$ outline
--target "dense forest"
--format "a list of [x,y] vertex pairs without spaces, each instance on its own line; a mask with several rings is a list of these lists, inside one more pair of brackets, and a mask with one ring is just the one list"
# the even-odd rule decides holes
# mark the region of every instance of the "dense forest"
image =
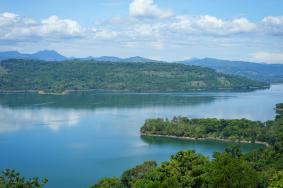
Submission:
[[269,86],[270,85],[254,81],[243,77],[227,75],[215,72],[213,69],[180,64],[162,63],[155,62],[147,63],[121,63],[89,61],[83,61],[77,60],[57,62],[34,60],[17,60],[5,60],[0,63],[0,90],[5,91],[39,91],[51,93],[61,93],[70,90],[91,90],[89,89],[106,90],[139,91],[177,91],[200,90],[239,89],[260,88]]
[[[147,161],[131,169],[125,171],[120,178],[103,178],[91,188],[181,188],[188,187],[199,188],[203,187],[224,188],[243,188],[241,187],[254,188],[259,187],[282,188],[283,182],[283,115],[282,110],[283,104],[278,104],[276,107],[277,116],[274,120],[264,123],[242,119],[243,120],[194,119],[190,120],[186,118],[175,118],[171,121],[159,119],[146,121],[144,125],[141,129],[141,133],[173,135],[182,136],[195,136],[203,137],[207,136],[222,137],[231,139],[260,140],[268,143],[270,146],[244,154],[240,152],[239,147],[235,146],[228,148],[222,153],[218,152],[214,153],[212,161],[206,157],[191,150],[187,151],[181,151],[172,156],[170,160],[162,163],[158,166],[156,162],[152,161]],[[200,128],[191,128],[195,126]]]

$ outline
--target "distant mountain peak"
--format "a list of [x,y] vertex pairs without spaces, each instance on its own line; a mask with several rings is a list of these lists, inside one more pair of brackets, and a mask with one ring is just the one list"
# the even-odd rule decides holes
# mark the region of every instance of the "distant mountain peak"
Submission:
[[45,50],[41,50],[33,54],[43,53],[47,53],[60,54],[56,51],[54,50],[50,50],[46,49]]
[[155,60],[149,59],[139,56],[135,56],[126,58],[122,58],[114,56],[105,56],[95,57],[89,56],[91,57],[83,58],[81,59],[86,60],[93,59],[97,61],[108,62],[137,62],[135,63],[140,62],[138,63],[145,62],[158,62]]
[[145,62],[143,63],[148,62],[157,62],[157,60],[154,60],[146,58],[139,56],[135,56],[133,57],[125,58],[124,61],[129,62]]
[[37,60],[54,61],[62,61],[67,59],[66,57],[58,53],[57,51],[53,50],[46,50],[48,49],[44,50],[29,54],[27,53],[21,53],[17,51],[14,51],[0,52],[0,60],[11,59],[33,59]]

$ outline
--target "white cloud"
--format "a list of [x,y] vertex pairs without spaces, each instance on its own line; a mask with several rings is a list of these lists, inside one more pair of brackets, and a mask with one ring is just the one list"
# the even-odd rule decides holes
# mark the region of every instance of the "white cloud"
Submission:
[[282,25],[283,23],[283,16],[276,16],[278,17],[274,16],[266,16],[268,17],[264,17],[262,21],[265,23],[275,25]]
[[263,52],[257,52],[251,55],[251,59],[252,61],[268,63],[274,63],[283,64],[283,53],[279,53]]
[[262,28],[264,32],[266,32],[276,35],[283,35],[283,16],[267,16],[262,19]]
[[[180,38],[182,35],[186,36],[187,34],[203,36],[209,35],[229,36],[236,34],[256,34],[277,35],[283,32],[283,16],[279,17],[269,16],[264,18],[259,22],[252,22],[243,17],[227,20],[208,15],[192,16],[174,16],[169,19],[135,19],[130,17],[126,18],[118,17],[109,21],[102,22],[95,26],[95,29],[83,27],[75,20],[65,19],[61,19],[57,16],[51,16],[45,19],[38,21],[11,13],[5,12],[0,15],[0,41],[4,40],[25,41],[23,42],[32,41],[37,42],[40,40],[46,40],[51,39],[66,40],[66,38],[83,38],[89,40],[103,40],[118,39],[119,41],[134,42],[131,40],[152,40],[159,41],[165,38],[169,40],[175,40],[174,37]],[[169,14],[157,7],[152,0],[134,0],[130,5],[130,15],[134,16],[149,17],[165,17]]]
[[148,24],[136,24],[138,25],[134,26],[134,32],[139,35],[143,37],[144,36],[154,36],[152,35],[156,36],[159,35],[159,31],[160,29],[158,25],[159,24],[154,25]]
[[94,37],[97,39],[107,40],[115,38],[118,36],[118,33],[114,31],[112,31],[105,29],[97,30],[99,29],[93,29],[91,30],[95,33]]
[[13,13],[7,12],[3,12],[5,13],[0,14],[0,26],[2,26],[13,23],[14,22],[15,22],[18,16],[19,15],[17,15]]
[[201,28],[208,29],[206,30],[211,30],[215,29],[222,28],[224,24],[224,21],[218,18],[212,16],[206,15],[202,16],[201,16],[196,20],[196,24]]
[[168,26],[171,28],[176,30],[187,31],[193,31],[193,24],[191,20],[186,16],[176,16],[176,20]]
[[249,21],[248,19],[244,18],[238,18],[230,20],[225,20],[215,17],[207,15],[202,15],[204,16],[192,17],[184,16],[180,16],[176,17],[176,20],[168,26],[172,29],[194,34],[203,35],[201,34],[223,35],[227,35],[241,33],[247,33],[252,32],[256,30],[256,24]]
[[39,33],[45,35],[47,35],[51,33],[58,33],[66,35],[72,35],[79,34],[82,30],[80,25],[75,21],[68,19],[60,19],[56,16],[50,16],[49,18],[42,20],[39,29]]
[[251,32],[255,31],[257,26],[256,24],[251,22],[246,18],[245,18],[241,17],[243,18],[238,18],[231,21],[228,25],[230,32],[234,33],[247,32]]
[[166,10],[160,9],[156,4],[155,5],[153,0],[134,0],[130,3],[129,8],[129,15],[135,17],[154,18],[167,18],[173,15],[173,12],[169,10]]
[[5,12],[0,15],[0,39],[5,40],[25,40],[23,41],[33,40],[37,37],[50,37],[54,38],[59,37],[72,37],[77,36],[81,34],[82,30],[81,26],[75,21],[68,19],[61,19],[56,16],[51,16],[46,19],[40,21],[36,21],[32,19],[20,16],[13,13]]

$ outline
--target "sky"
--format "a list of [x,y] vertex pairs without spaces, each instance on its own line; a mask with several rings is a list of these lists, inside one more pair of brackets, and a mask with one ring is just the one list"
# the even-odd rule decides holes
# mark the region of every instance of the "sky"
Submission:
[[120,57],[141,56],[158,60],[173,61],[195,58],[211,57],[224,59],[271,63],[283,63],[283,1],[279,0],[149,0],[39,0],[0,0],[0,51],[18,51],[28,53],[46,49],[55,50],[70,57],[105,56],[116,56]]

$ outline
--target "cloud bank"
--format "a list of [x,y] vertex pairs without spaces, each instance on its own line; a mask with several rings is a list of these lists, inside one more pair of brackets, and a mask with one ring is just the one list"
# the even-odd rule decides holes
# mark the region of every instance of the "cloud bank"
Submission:
[[283,53],[278,53],[262,52],[257,52],[251,55],[251,61],[260,62],[262,62],[269,63],[269,62],[281,64],[283,63]]

